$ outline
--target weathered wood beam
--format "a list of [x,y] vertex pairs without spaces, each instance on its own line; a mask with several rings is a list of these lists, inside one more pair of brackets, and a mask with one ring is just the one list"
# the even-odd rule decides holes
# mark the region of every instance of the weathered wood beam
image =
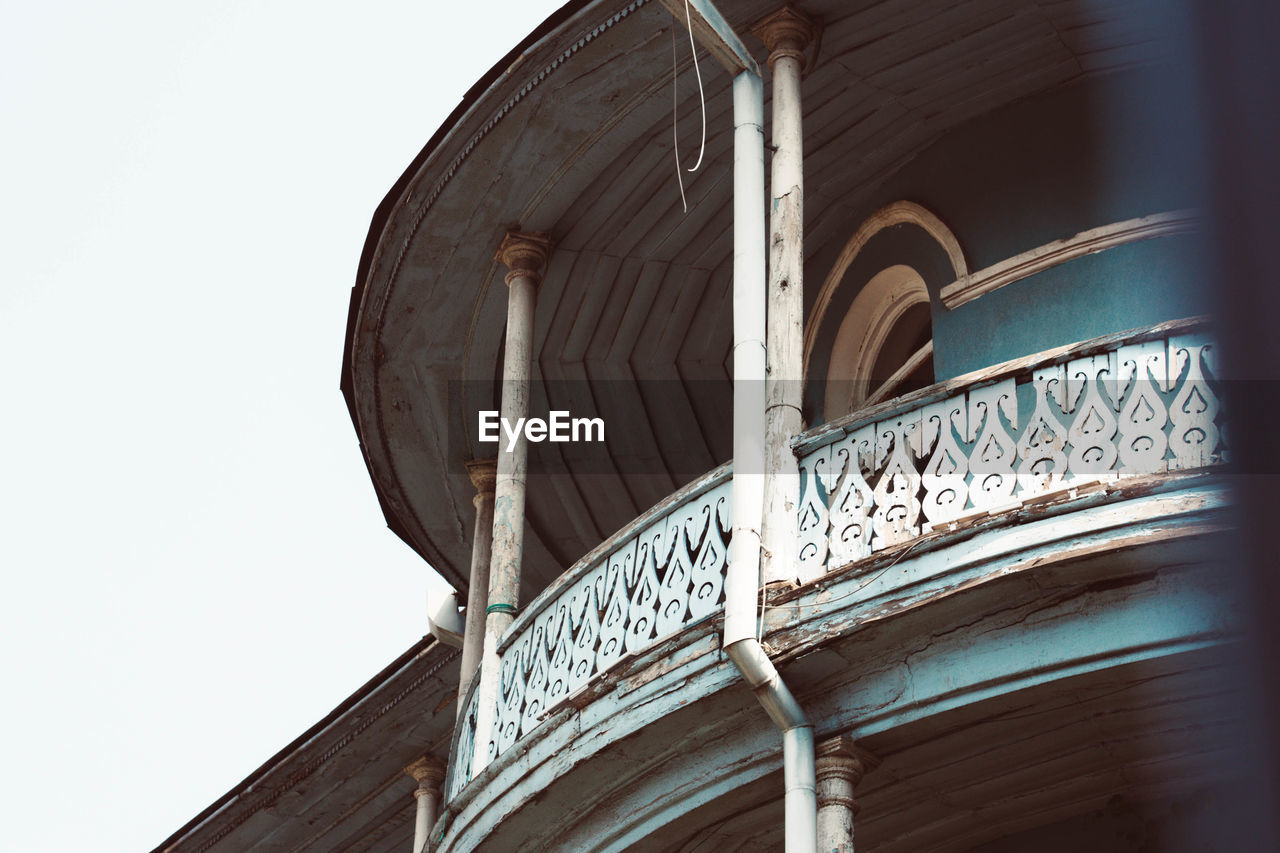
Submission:
[[705,48],[732,75],[747,71],[761,77],[761,70],[749,50],[710,0],[658,0],[679,21],[687,21],[691,27],[695,40]]
[[[814,707],[818,734],[869,738],[950,710],[1120,664],[1158,659],[1231,640],[1235,606],[1214,582],[1220,575],[1207,535],[1230,535],[1229,499],[1221,479],[1160,476],[1164,489],[1095,503],[1067,503],[1022,525],[1007,517],[988,519],[984,527],[948,533],[927,553],[917,547],[885,572],[892,558],[862,564],[771,601],[770,643],[787,662],[812,654],[845,654],[859,663],[808,682],[804,699]],[[777,770],[776,735],[743,705],[735,674],[718,651],[716,620],[711,618],[620,662],[609,677],[589,685],[569,702],[548,711],[546,720],[449,803],[443,850],[465,850],[518,838],[531,849],[565,849],[588,837],[602,849],[625,849],[669,825],[672,818]],[[1134,561],[1149,553],[1151,566],[1167,566],[1167,555],[1198,541],[1205,543],[1192,559],[1139,583],[1095,583],[1133,575]],[[693,726],[674,730],[653,721],[698,710],[697,761],[672,761],[671,755],[691,756]],[[618,809],[588,813],[558,807],[588,791],[617,803]],[[1005,618],[1044,611],[1043,583],[1072,596],[1052,598],[1057,619]],[[920,638],[909,665],[903,661],[903,637]],[[1129,601],[1160,617],[1133,622]],[[498,828],[482,817],[495,808],[510,817]],[[939,625],[965,623],[964,630],[930,633]],[[1008,651],[1030,647],[1043,651],[1033,659]],[[1105,558],[1114,553],[1128,554],[1124,562]],[[517,835],[532,825],[538,837]]]

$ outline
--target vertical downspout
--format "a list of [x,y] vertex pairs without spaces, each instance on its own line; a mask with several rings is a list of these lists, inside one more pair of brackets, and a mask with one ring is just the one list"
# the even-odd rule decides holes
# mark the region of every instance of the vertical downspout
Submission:
[[724,646],[756,637],[756,598],[759,588],[760,528],[762,519],[765,454],[765,247],[763,128],[763,90],[761,78],[749,71],[737,75],[733,84],[735,134],[734,147],[733,369],[734,373],[732,528],[726,585]]
[[766,265],[763,111],[763,85],[759,75],[743,70],[733,83],[735,135],[734,174],[734,473],[732,485],[732,535],[726,584],[724,648],[783,735],[785,807],[785,848],[788,853],[815,853],[817,844],[815,762],[813,728],[756,638],[757,612],[756,597],[760,587],[760,531],[764,502],[765,443],[765,345]]
[[783,733],[785,796],[785,848],[788,853],[815,853],[817,846],[817,811],[813,728],[756,638],[757,612],[756,597],[761,586],[760,536],[764,505],[765,444],[765,394],[766,258],[763,82],[757,62],[711,0],[660,0],[679,22],[687,20],[699,42],[734,76],[734,299],[734,382],[733,465],[730,554],[725,587],[724,650],[756,693],[758,700]]

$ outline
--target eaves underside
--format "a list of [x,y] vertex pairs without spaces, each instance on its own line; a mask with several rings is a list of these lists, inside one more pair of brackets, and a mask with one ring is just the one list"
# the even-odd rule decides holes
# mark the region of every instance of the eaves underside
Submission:
[[[708,126],[705,166],[685,184],[691,209],[683,214],[670,170],[672,105],[667,90],[671,73],[670,19],[657,3],[569,3],[478,82],[379,206],[361,260],[344,356],[343,387],[388,524],[457,588],[465,589],[470,541],[470,487],[461,469],[466,457],[480,454],[455,408],[445,403],[448,381],[473,380],[481,398],[490,393],[500,355],[505,290],[492,248],[508,226],[550,231],[560,247],[541,292],[534,344],[542,377],[582,377],[589,383],[632,381],[646,374],[685,384],[706,376],[727,384],[728,339],[714,330],[728,325],[729,169],[731,142],[726,76],[703,64]],[[1122,26],[1133,4],[1110,3],[1090,20],[1083,4],[995,0],[964,5],[886,1],[853,8],[837,3],[806,3],[827,20],[821,58],[806,83],[806,171],[827,177],[807,191],[807,253],[813,258],[843,239],[865,193],[948,128],[1003,104],[1090,74],[1148,61],[1160,51]],[[547,503],[579,508],[532,529],[534,573],[542,583],[663,494],[620,473],[586,491],[570,478]],[[715,424],[700,413],[700,395],[685,390],[678,405],[646,416],[660,470],[675,486],[685,481],[662,430],[702,439],[708,469],[720,462]],[[618,330],[635,314],[641,334],[630,349],[593,344],[580,309],[591,306],[603,316],[621,310]],[[662,268],[667,279],[650,294],[631,291],[622,305],[569,293],[585,262],[597,274],[593,289],[635,288]],[[697,140],[700,104],[690,78],[677,111],[682,140]],[[775,3],[733,4],[730,18],[738,26],[760,17]],[[692,309],[690,317],[654,323],[664,304]],[[601,496],[623,496],[617,510],[599,509]]]

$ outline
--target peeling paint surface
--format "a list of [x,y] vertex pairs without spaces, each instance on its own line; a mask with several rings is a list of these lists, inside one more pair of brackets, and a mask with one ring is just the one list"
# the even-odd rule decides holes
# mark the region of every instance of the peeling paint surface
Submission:
[[[893,739],[900,730],[1017,702],[1061,685],[1118,679],[1116,690],[1136,690],[1142,673],[1201,655],[1211,659],[1232,645],[1239,604],[1216,579],[1217,538],[1231,535],[1231,511],[1224,484],[1209,475],[1165,479],[1037,507],[1004,520],[992,516],[973,529],[940,533],[914,553],[902,549],[770,598],[765,641],[822,732],[848,731],[867,743]],[[710,622],[631,659],[588,696],[550,712],[545,721],[448,807],[456,814],[442,849],[468,849],[474,843],[502,844],[507,831],[529,833],[529,849],[576,849],[567,839],[581,837],[584,849],[627,850],[700,802],[711,811],[724,808],[734,792],[776,771],[780,760],[775,733],[715,647],[716,625]],[[591,810],[569,805],[590,790],[597,803]],[[483,818],[492,808],[509,815],[499,828]],[[1233,748],[1226,737],[1205,748],[1215,754]],[[1078,710],[1070,702],[1059,709],[1065,724]]]

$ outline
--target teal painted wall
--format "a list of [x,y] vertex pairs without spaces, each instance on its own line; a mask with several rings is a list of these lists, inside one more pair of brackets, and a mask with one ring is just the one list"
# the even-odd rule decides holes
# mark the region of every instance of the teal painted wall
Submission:
[[940,380],[1028,354],[1118,331],[1209,312],[1211,307],[1201,270],[1201,252],[1195,235],[1180,235],[1124,245],[1063,264],[1000,289],[949,311],[934,304],[935,376]]
[[[970,121],[944,135],[881,184],[865,193],[846,233],[811,251],[808,281],[822,281],[844,243],[861,221],[884,205],[903,199],[919,203],[939,216],[956,235],[972,271],[1042,245],[1102,225],[1171,210],[1203,207],[1204,189],[1200,124],[1193,89],[1172,67],[1153,67],[1078,81]],[[915,249],[890,259],[919,268],[933,296],[935,378],[940,380],[1006,360],[1075,341],[1184,316],[1213,313],[1200,234],[1192,233],[1140,242],[1084,257],[1015,283],[953,310],[943,308],[937,292],[950,281],[949,271]],[[840,319],[829,312],[818,335],[810,375],[825,377],[827,351]],[[866,280],[866,270],[849,270],[832,307],[849,304]],[[821,418],[817,390],[811,382],[806,399],[813,423]]]

